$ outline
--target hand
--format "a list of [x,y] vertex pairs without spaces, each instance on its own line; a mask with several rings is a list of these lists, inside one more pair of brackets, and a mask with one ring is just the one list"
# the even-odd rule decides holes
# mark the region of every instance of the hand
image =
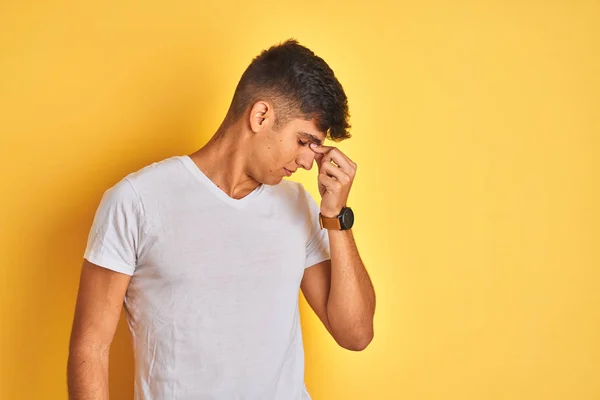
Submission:
[[342,208],[346,206],[349,194],[357,169],[357,165],[338,149],[334,147],[313,144],[309,147],[316,153],[315,159],[317,163],[319,171],[318,180],[319,191],[322,198],[320,209],[323,216],[328,217],[335,217],[339,215]]

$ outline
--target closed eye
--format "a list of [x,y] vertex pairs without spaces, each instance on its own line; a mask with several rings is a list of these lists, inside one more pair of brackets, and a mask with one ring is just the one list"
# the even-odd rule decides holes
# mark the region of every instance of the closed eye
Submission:
[[309,143],[307,142],[303,142],[302,140],[298,140],[298,142],[301,146],[305,146]]

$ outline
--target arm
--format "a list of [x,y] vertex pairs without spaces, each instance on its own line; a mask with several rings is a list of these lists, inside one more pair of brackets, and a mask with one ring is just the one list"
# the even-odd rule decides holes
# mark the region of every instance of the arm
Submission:
[[69,400],[103,400],[109,398],[108,374],[109,351],[119,319],[122,308],[123,301],[131,276],[113,271],[96,265],[84,260],[81,275],[73,325],[71,334],[67,369]]
[[[361,350],[367,347],[374,335],[373,322],[375,306],[375,295],[372,283],[361,259],[351,230],[328,230],[331,259],[307,268],[301,286],[306,299],[331,334],[341,346],[351,350]],[[358,166],[337,148],[314,145],[310,146],[315,153],[315,159],[319,168],[319,191],[322,197],[320,212],[327,217],[337,216],[346,204]]]
[[368,274],[360,258],[351,230],[345,231],[329,231],[329,235],[331,254],[331,260],[324,261],[306,269],[301,285],[302,291],[307,301],[339,345],[347,349],[357,351],[365,349],[371,341],[374,335],[373,322],[375,306],[375,294],[373,286]]

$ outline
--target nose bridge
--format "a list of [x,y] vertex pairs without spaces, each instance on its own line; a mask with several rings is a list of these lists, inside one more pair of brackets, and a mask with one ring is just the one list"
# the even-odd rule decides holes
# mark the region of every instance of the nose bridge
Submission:
[[297,159],[297,163],[301,165],[304,169],[309,170],[312,168],[314,160],[315,160],[315,154],[311,149],[307,149],[307,151],[304,151],[300,153]]

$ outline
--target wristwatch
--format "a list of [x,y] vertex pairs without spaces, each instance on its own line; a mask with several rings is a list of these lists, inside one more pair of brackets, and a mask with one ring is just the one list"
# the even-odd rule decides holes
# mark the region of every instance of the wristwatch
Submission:
[[320,225],[321,229],[336,230],[347,230],[351,229],[354,223],[354,213],[350,207],[343,207],[339,215],[336,217],[328,218],[319,213],[319,217]]

